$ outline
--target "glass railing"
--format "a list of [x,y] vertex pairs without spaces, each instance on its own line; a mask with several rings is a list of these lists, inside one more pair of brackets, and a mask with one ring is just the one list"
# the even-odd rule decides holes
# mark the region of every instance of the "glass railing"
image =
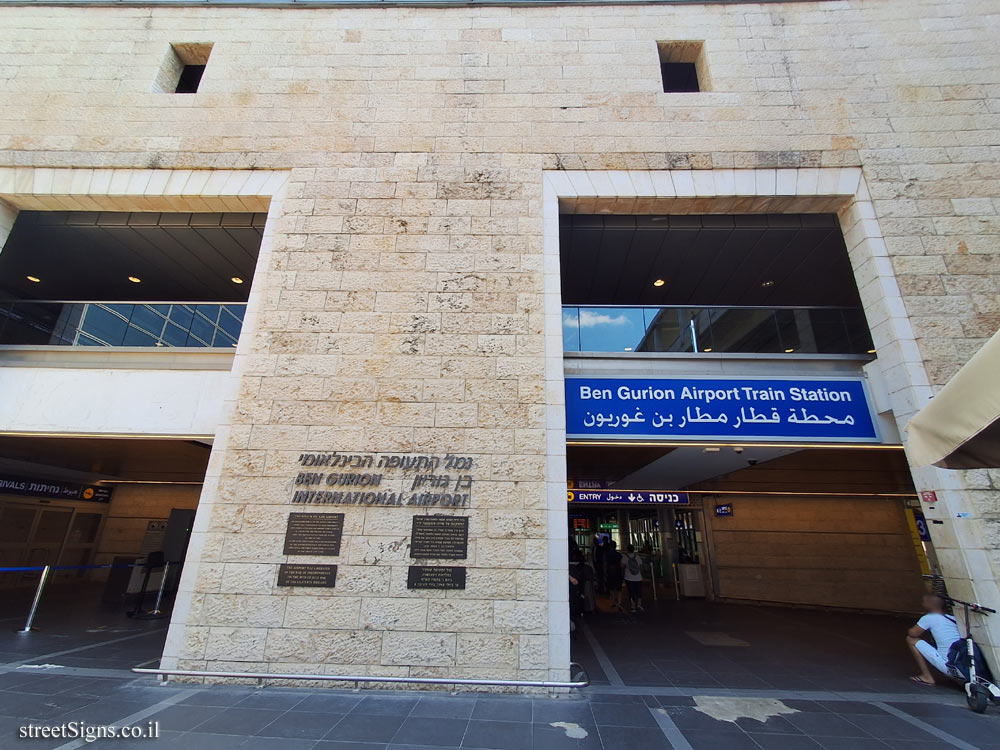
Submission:
[[17,300],[0,302],[0,345],[175,347],[214,347],[231,349],[237,345],[246,308],[246,303],[163,302],[93,302]]
[[564,351],[572,352],[748,353],[874,354],[869,330],[861,309],[832,307],[772,308],[748,307],[712,307],[564,306],[563,311]]

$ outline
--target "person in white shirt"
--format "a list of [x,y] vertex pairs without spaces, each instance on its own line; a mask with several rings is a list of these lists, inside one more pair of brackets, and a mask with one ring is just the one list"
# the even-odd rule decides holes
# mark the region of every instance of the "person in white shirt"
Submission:
[[[948,677],[947,658],[949,649],[953,643],[961,638],[956,619],[945,612],[946,606],[945,600],[934,594],[928,594],[921,599],[926,612],[907,633],[907,643],[920,669],[920,674],[910,679],[917,684],[932,686],[936,685],[934,675],[930,670],[930,666]],[[929,632],[935,644],[929,643],[924,637]]]

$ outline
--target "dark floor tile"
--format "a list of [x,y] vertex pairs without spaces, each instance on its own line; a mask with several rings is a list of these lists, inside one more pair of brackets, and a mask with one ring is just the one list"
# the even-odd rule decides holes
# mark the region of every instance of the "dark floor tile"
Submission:
[[699,730],[683,731],[684,736],[694,750],[760,750],[760,746],[755,743],[752,738],[743,733],[719,732]]
[[195,730],[199,733],[224,734],[228,735],[235,734],[246,736],[254,735],[280,716],[281,712],[261,709],[233,708],[225,708],[196,726]]
[[[600,726],[598,730],[605,750],[667,750],[672,750],[671,746],[659,728],[644,728],[613,726]],[[754,746],[753,750],[760,750]],[[716,750],[721,746],[716,745]]]
[[783,717],[804,734],[816,737],[839,737],[843,738],[856,737],[862,738],[869,736],[863,729],[841,716],[827,712],[822,713],[816,712],[803,712]]
[[657,727],[656,722],[645,705],[623,705],[593,704],[592,709],[596,723],[602,726],[646,727]]
[[361,701],[362,697],[357,695],[329,694],[322,693],[308,696],[289,710],[298,711],[325,712],[345,714],[353,710]]
[[220,686],[210,686],[192,693],[192,695],[180,701],[181,704],[189,705],[223,707],[230,707],[240,702],[256,691],[245,688],[236,688],[218,685]]
[[386,743],[377,743],[346,741],[332,741],[324,740],[314,745],[312,750],[385,750],[387,746]]
[[[96,701],[66,714],[65,719],[83,721],[95,724],[113,724],[125,717],[150,707],[148,703],[132,702],[116,699],[95,700]],[[183,731],[190,727],[183,727]],[[4,703],[0,699],[0,704]]]
[[736,725],[746,732],[757,734],[788,734],[792,735],[801,734],[800,730],[783,716],[773,716],[762,722],[755,719],[743,717],[737,719]]
[[803,735],[775,734],[769,734],[751,733],[749,736],[759,745],[765,750],[822,750],[822,746],[815,740]]
[[472,714],[472,719],[483,720],[532,722],[532,703],[531,699],[505,698],[482,698],[477,701]]
[[[316,743],[315,739],[303,739],[281,738],[261,736],[249,738],[239,746],[239,750],[312,750]],[[119,747],[115,744],[115,750]]]
[[554,727],[542,724],[535,724],[532,729],[533,747],[537,750],[603,750],[601,738],[596,726],[592,724],[579,724],[573,721],[569,730],[577,734],[586,731],[586,737],[572,737],[567,734],[567,729],[563,727]]
[[425,745],[437,747],[448,746],[460,746],[468,723],[468,719],[454,719],[435,717],[410,717],[405,719],[397,732],[392,739],[392,744],[408,744]]
[[950,743],[936,739],[928,741],[894,740],[885,740],[888,747],[894,750],[942,750],[955,747]]
[[816,737],[815,740],[827,750],[885,750],[889,746],[879,740],[872,738],[821,737]]
[[322,712],[289,711],[279,715],[272,721],[258,731],[256,735],[262,737],[318,740],[322,738],[342,719],[344,715]]
[[706,731],[716,733],[738,733],[743,732],[736,724],[715,719],[691,707],[679,706],[666,706],[661,709],[674,723],[680,729],[684,732],[691,730]]
[[422,697],[410,713],[410,717],[470,718],[478,699],[458,696],[446,696],[438,697]]
[[553,722],[572,722],[582,724],[592,724],[596,721],[593,712],[589,703],[585,701],[575,701],[552,699],[540,699],[532,701],[532,722],[546,724]]
[[[219,734],[204,734],[196,732],[186,732],[170,746],[190,750],[238,750],[247,739],[245,735]],[[115,746],[108,745],[108,750]]]
[[234,705],[240,708],[258,708],[274,710],[288,710],[293,708],[304,700],[309,695],[302,693],[288,693],[276,691],[264,690],[247,696]]
[[643,697],[636,695],[613,693],[589,693],[585,696],[589,702],[593,704],[644,704]]
[[462,744],[462,748],[482,748],[492,750],[532,750],[532,731],[531,724],[507,721],[479,720],[474,719],[469,722]]
[[358,713],[351,713],[346,716],[326,734],[324,740],[360,742],[377,742],[388,743],[396,733],[404,720],[404,716],[380,715],[369,715]]
[[207,706],[173,705],[149,717],[150,720],[159,722],[160,729],[175,731],[187,731],[193,729],[203,722],[221,713],[225,708]]
[[824,703],[810,700],[802,700],[795,699],[791,700],[784,700],[782,701],[787,707],[795,709],[800,712],[817,713],[827,713],[829,710]]
[[855,701],[830,701],[825,704],[830,711],[839,714],[865,714],[888,715],[882,709],[867,702]]
[[937,717],[922,717],[922,721],[955,737],[977,746],[987,743],[1000,744],[1000,719],[995,716],[980,716],[966,710],[964,712],[947,718]]
[[693,707],[695,704],[693,698],[686,696],[656,696],[659,706],[664,707],[680,706],[687,707]]
[[351,713],[383,716],[406,717],[418,703],[419,699],[401,696],[367,696],[362,698],[361,702],[352,709]]
[[848,720],[857,725],[872,737],[885,740],[935,740],[933,736],[897,717],[883,714],[884,715],[849,715]]

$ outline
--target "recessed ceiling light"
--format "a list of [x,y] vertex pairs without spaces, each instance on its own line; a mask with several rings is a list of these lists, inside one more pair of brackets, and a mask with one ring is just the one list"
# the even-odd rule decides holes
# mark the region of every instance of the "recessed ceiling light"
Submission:
[[632,351],[632,347],[627,347],[623,350],[627,352],[629,351]]
[[235,276],[231,278],[231,281],[236,284],[242,284],[245,282],[244,281],[241,277]]
[[661,279],[656,279],[653,283],[654,288],[655,287],[661,287],[665,285],[665,280]]
[[703,448],[703,452],[705,453],[716,452],[720,452],[722,448],[713,446],[711,447],[707,447]]
[[129,282],[136,283],[141,283],[141,279],[139,277],[133,276],[128,276],[127,278]]
[[702,350],[704,352],[711,352],[714,350],[710,347],[707,347]]
[[871,354],[875,354],[876,353],[876,349],[872,348],[874,349],[871,349],[867,350],[867,353]]
[[787,353],[791,353],[795,351],[794,348],[788,348],[784,350],[786,354]]
[[766,288],[767,288],[771,287],[775,285],[775,281],[771,280],[767,280],[761,283],[761,287]]
[[41,279],[37,277],[32,275],[25,276],[29,282],[36,283],[40,283]]

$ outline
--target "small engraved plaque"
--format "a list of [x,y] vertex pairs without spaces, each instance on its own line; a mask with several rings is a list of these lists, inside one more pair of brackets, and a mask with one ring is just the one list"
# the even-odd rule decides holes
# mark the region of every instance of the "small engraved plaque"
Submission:
[[279,568],[277,585],[288,587],[292,586],[311,587],[334,587],[337,573],[337,565],[281,564]]
[[407,589],[466,589],[466,568],[462,567],[436,566],[410,566],[408,570]]
[[283,555],[305,555],[336,556],[340,555],[340,549],[345,517],[343,513],[289,513]]
[[414,516],[412,520],[410,557],[421,559],[466,559],[468,555],[468,532],[469,518],[465,516],[430,515],[426,516]]

